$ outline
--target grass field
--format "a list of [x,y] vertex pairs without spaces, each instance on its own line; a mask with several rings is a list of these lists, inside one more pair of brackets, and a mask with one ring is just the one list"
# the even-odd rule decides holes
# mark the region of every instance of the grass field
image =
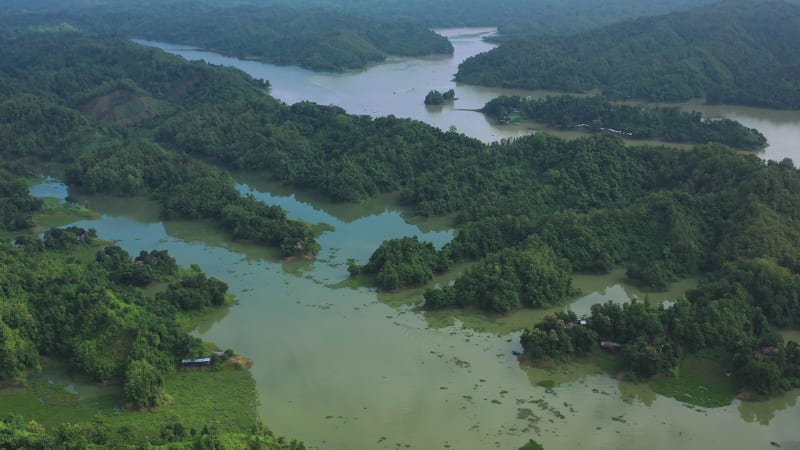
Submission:
[[40,230],[45,230],[54,227],[58,227],[70,224],[80,220],[95,219],[100,218],[99,214],[77,203],[61,204],[59,199],[51,198],[43,198],[44,204],[41,211],[34,215],[33,219]]
[[736,387],[720,365],[714,361],[708,359],[693,357],[683,358],[678,366],[674,377],[661,376],[650,383],[653,390],[659,394],[670,397],[689,404],[705,407],[719,407],[729,405],[737,393]]
[[200,431],[205,425],[214,426],[222,432],[247,432],[258,422],[256,409],[258,401],[254,381],[249,371],[245,370],[224,369],[219,371],[201,370],[178,371],[167,376],[165,389],[172,399],[170,404],[153,411],[127,411],[109,416],[108,423],[114,431],[126,426],[133,430],[137,440],[156,442],[160,441],[160,431],[163,424],[179,421],[188,430],[194,429]]
[[122,387],[117,384],[100,385],[73,379],[64,365],[56,360],[48,359],[44,361],[42,375],[33,376],[26,387],[0,387],[0,418],[13,414],[22,415],[27,421],[32,419],[52,429],[63,423],[88,424],[96,414],[103,416],[111,431],[110,436],[111,440],[124,438],[128,444],[161,443],[161,427],[168,423],[180,422],[186,430],[200,430],[205,426],[212,426],[224,433],[248,432],[258,423],[256,407],[258,402],[254,381],[249,371],[227,368],[220,370],[181,370],[168,374],[165,381],[165,389],[171,400],[168,404],[155,410],[137,411],[123,410]]

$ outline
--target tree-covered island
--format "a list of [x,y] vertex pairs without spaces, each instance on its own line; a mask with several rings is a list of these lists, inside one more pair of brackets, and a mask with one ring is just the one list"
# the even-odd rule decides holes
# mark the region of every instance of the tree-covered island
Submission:
[[503,123],[507,123],[514,117],[540,122],[559,129],[575,129],[593,133],[602,132],[616,134],[628,139],[645,139],[681,143],[720,143],[730,147],[748,150],[759,150],[766,146],[768,140],[757,130],[745,127],[736,121],[728,119],[709,119],[696,112],[682,112],[676,107],[664,107],[615,103],[598,96],[582,97],[559,95],[537,100],[514,96],[498,97],[489,101],[481,110],[485,114],[496,118]]
[[453,89],[449,89],[449,90],[443,93],[437,90],[433,90],[429,91],[424,100],[425,105],[432,106],[441,105],[447,102],[452,102],[455,98],[455,92]]

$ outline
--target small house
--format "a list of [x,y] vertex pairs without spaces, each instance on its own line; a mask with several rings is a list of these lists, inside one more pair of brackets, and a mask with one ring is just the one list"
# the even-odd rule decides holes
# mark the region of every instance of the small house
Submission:
[[206,366],[211,365],[212,361],[210,357],[205,358],[191,359],[181,359],[181,363],[183,367],[187,367]]
[[601,349],[611,350],[618,349],[622,347],[622,344],[618,343],[619,342],[609,341],[603,340],[602,342],[601,340],[599,345]]

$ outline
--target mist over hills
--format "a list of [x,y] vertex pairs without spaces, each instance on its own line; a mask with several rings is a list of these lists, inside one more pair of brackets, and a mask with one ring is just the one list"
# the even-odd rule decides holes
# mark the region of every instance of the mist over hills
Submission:
[[[583,31],[637,17],[658,15],[691,8],[713,0],[609,0],[601,2],[590,0],[544,0],[508,2],[498,2],[491,0],[300,0],[201,0],[192,2],[192,6],[225,7],[247,5],[263,7],[288,7],[296,9],[322,9],[355,15],[374,20],[407,21],[430,27],[487,26],[497,26],[500,32],[507,35],[548,34],[563,34]],[[100,6],[123,10],[134,10],[149,9],[184,3],[185,0],[142,1],[108,0],[8,0],[5,7],[29,10],[59,10]]]
[[58,9],[52,8],[42,11],[8,11],[0,17],[0,33],[12,34],[30,31],[80,31],[92,33],[117,35],[191,45],[243,59],[256,59],[278,64],[298,65],[315,70],[338,71],[362,68],[371,63],[383,61],[387,55],[408,56],[420,56],[452,53],[453,49],[448,40],[421,25],[405,21],[387,20],[367,20],[348,13],[321,9],[300,10],[282,6],[261,7],[248,5],[223,7],[174,2],[145,8],[140,4],[106,4],[94,7]]

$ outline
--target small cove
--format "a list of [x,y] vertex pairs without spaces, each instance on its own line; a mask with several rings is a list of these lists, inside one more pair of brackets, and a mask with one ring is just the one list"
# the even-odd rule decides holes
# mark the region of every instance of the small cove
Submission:
[[[151,249],[166,249],[182,264],[198,263],[205,271],[228,282],[239,303],[220,317],[211,318],[195,334],[254,359],[253,374],[261,401],[259,412],[266,423],[279,433],[302,438],[313,448],[442,448],[446,445],[461,449],[516,448],[533,437],[549,448],[576,448],[591,434],[594,448],[638,449],[643,439],[653,440],[652,448],[765,448],[770,441],[791,443],[800,409],[796,407],[797,391],[763,403],[745,403],[736,400],[729,406],[712,409],[695,408],[656,394],[646,386],[620,382],[582,361],[556,368],[556,375],[520,366],[510,351],[519,348],[518,333],[485,326],[457,314],[451,324],[430,324],[429,315],[415,312],[404,301],[396,305],[371,289],[340,286],[347,277],[345,262],[350,257],[365,260],[382,239],[413,234],[440,246],[453,236],[447,229],[424,232],[404,220],[401,212],[389,200],[352,206],[353,211],[329,212],[324,202],[299,201],[296,195],[266,193],[247,183],[239,187],[263,200],[283,205],[291,217],[326,222],[336,228],[321,235],[324,250],[316,261],[285,262],[268,249],[230,241],[210,224],[159,220],[156,206],[144,198],[125,201],[103,196],[77,196],[102,215],[99,220],[78,221],[75,225],[96,228],[101,237],[112,239],[132,254]],[[620,301],[622,295],[642,295],[619,283],[622,274],[618,271],[604,277],[577,275],[574,283],[590,296]],[[537,384],[550,378],[561,383],[551,390]],[[533,323],[534,317],[511,316],[507,320]],[[679,284],[673,294],[686,288]]]
[[[346,259],[364,260],[385,239],[415,234],[439,247],[454,236],[444,220],[409,221],[390,195],[356,205],[339,205],[238,174],[239,189],[266,202],[283,206],[291,217],[332,225],[320,238],[323,250],[315,261],[283,261],[274,250],[232,241],[208,222],[160,221],[156,207],[146,199],[120,199],[100,196],[77,196],[79,200],[102,214],[101,219],[79,221],[75,225],[97,229],[101,237],[115,240],[132,254],[151,249],[166,249],[183,265],[198,263],[205,271],[228,282],[239,304],[195,330],[197,335],[251,357],[264,421],[277,432],[303,439],[314,448],[515,448],[533,437],[549,448],[579,448],[590,438],[594,448],[639,448],[645,439],[652,448],[766,448],[771,440],[790,448],[797,443],[795,428],[800,415],[796,391],[760,404],[734,401],[728,406],[712,409],[695,408],[656,394],[646,386],[620,382],[582,361],[544,373],[520,366],[510,351],[519,347],[517,328],[533,324],[544,312],[519,312],[503,318],[465,312],[419,313],[411,309],[415,293],[382,294],[368,288],[346,286]],[[454,60],[487,44],[477,38],[490,30],[456,30],[449,33],[458,50],[456,58],[394,59],[361,72],[334,75],[309,73],[287,67],[286,84],[270,77],[274,94],[289,102],[307,98],[324,103],[338,104],[355,113],[414,117],[445,129],[450,126],[486,141],[528,133],[523,127],[502,127],[469,110],[501,92],[517,95],[523,92],[460,86],[449,81]],[[604,277],[576,276],[575,283],[587,294],[572,306],[585,312],[593,302],[644,296],[624,284],[624,275],[618,271]],[[780,159],[777,144],[794,147],[800,126],[795,113],[763,114],[763,131],[773,143],[764,155]],[[421,101],[427,89],[445,89],[454,84],[459,99],[452,107],[424,108]],[[738,114],[743,123],[761,110],[718,109],[720,115]],[[666,300],[692,286],[690,279],[668,294],[648,294],[653,301]],[[261,63],[222,60],[214,63],[248,66],[253,71],[274,70]],[[215,59],[213,54],[180,47],[176,51]],[[35,192],[43,196],[62,196],[52,185]],[[387,91],[385,73],[393,74],[396,88]],[[540,386],[539,382],[559,378],[553,390]],[[355,92],[362,92],[375,102],[369,104]],[[320,98],[302,97],[310,92]]]

